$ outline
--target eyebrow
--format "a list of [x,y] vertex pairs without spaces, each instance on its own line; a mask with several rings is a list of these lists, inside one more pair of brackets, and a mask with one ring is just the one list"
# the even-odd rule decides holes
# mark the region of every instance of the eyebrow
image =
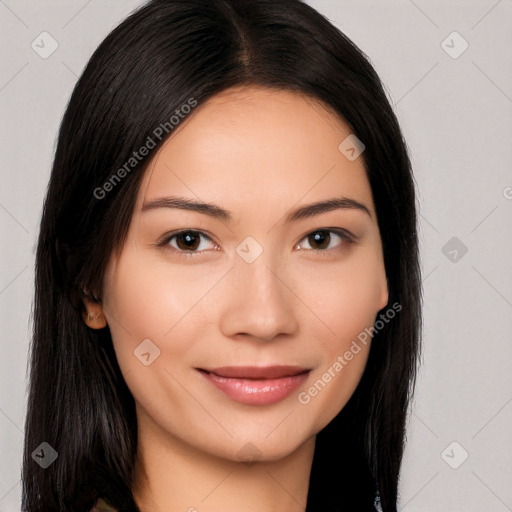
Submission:
[[[198,212],[223,221],[229,222],[233,222],[233,216],[231,212],[213,203],[206,203],[187,198],[174,196],[155,199],[144,203],[141,209],[142,212],[148,211],[160,208],[175,208]],[[285,220],[289,223],[307,218],[324,213],[339,209],[361,211],[365,213],[371,218],[371,214],[368,207],[362,203],[350,198],[342,197],[333,198],[299,207],[287,215]]]

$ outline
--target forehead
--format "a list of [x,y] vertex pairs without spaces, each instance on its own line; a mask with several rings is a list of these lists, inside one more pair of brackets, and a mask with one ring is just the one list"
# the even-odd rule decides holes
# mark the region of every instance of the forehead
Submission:
[[371,194],[362,157],[349,161],[338,147],[351,133],[347,124],[322,102],[296,92],[255,87],[238,87],[221,92],[193,111],[173,132],[152,160],[144,178],[139,199],[139,208],[144,200],[171,195],[184,195],[224,203],[229,202],[243,208],[243,201],[258,200],[261,207],[275,207],[284,201],[297,203],[303,196],[305,201],[335,194],[352,195],[371,203]]

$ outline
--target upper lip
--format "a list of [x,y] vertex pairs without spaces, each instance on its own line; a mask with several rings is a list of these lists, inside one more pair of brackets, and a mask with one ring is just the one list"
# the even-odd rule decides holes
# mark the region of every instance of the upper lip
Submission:
[[285,365],[274,365],[272,366],[227,366],[209,369],[203,368],[197,368],[199,369],[216,375],[221,377],[247,379],[275,379],[298,375],[310,371],[310,369],[297,366]]

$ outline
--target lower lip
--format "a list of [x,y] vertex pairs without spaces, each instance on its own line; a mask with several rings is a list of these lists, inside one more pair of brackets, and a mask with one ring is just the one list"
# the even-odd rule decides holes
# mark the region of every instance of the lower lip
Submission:
[[251,405],[270,405],[281,401],[286,398],[309,377],[309,372],[293,376],[284,377],[275,379],[261,380],[222,377],[203,371],[199,372],[212,384],[232,399],[238,402]]

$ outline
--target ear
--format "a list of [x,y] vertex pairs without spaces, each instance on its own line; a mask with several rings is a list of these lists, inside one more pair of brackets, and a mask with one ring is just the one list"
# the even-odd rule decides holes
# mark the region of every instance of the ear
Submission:
[[383,309],[388,303],[389,299],[389,294],[387,277],[384,272],[383,278],[381,280],[381,290],[379,302],[379,310]]
[[107,322],[105,317],[100,303],[92,300],[88,298],[84,297],[83,300],[85,307],[85,311],[82,312],[82,316],[87,326],[93,329],[101,329],[107,326]]

